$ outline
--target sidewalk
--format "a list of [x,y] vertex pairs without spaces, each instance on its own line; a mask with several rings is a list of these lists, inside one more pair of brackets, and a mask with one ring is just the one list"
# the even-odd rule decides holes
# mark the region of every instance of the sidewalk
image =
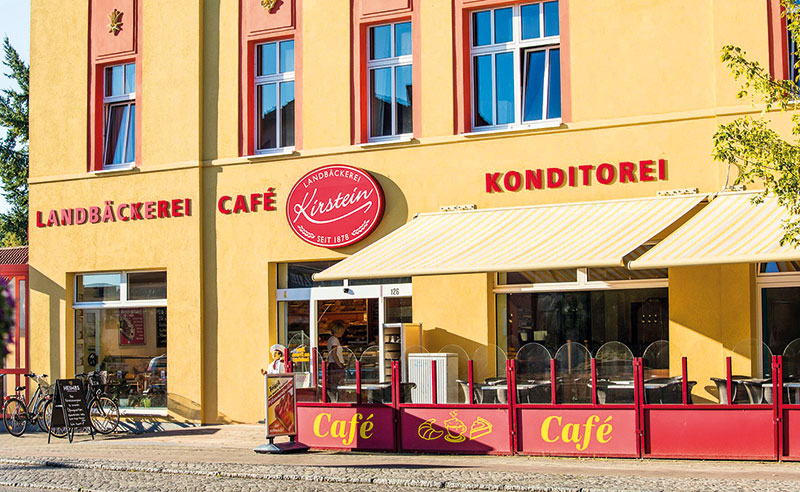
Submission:
[[[73,477],[84,473],[89,479],[104,483],[102,473],[121,488],[91,488],[82,483],[84,490],[121,490],[133,480],[147,479],[150,489],[156,484],[168,489],[192,489],[188,481],[206,479],[210,477],[249,481],[251,490],[270,488],[279,481],[295,489],[314,490],[322,484],[346,486],[343,490],[376,490],[393,486],[400,492],[437,488],[498,490],[619,491],[693,491],[721,490],[800,491],[800,463],[729,462],[511,457],[313,452],[295,455],[261,455],[253,452],[253,448],[263,443],[263,426],[238,425],[200,427],[154,434],[99,436],[93,441],[86,435],[78,435],[71,446],[66,440],[56,440],[48,445],[46,433],[31,433],[20,439],[0,433],[0,487],[12,485],[41,486],[41,480],[71,471]],[[80,486],[61,481],[60,490],[77,490]],[[245,486],[237,482],[230,490]]]

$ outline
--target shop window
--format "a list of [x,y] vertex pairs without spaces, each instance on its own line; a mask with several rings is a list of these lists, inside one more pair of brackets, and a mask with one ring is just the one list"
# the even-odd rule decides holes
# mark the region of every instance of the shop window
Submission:
[[561,64],[558,1],[545,2],[511,6],[490,10],[476,11],[471,14],[470,61],[472,92],[472,125],[474,130],[502,129],[560,122],[561,114]]
[[313,275],[322,271],[337,263],[336,261],[318,261],[312,262],[282,263],[278,265],[278,289],[285,289],[305,288],[325,286],[340,286],[344,284],[341,280],[335,281],[327,281],[321,282],[313,280]]
[[294,39],[284,41],[270,42],[257,45],[255,52],[255,125],[256,153],[268,153],[276,150],[293,148],[295,144],[295,68]]
[[118,273],[103,273],[101,274],[85,274],[76,276],[76,302],[95,302],[120,301],[122,276]]
[[564,269],[562,270],[548,270],[534,271],[512,272],[503,272],[498,274],[498,284],[504,285],[547,283],[577,282],[577,269]]
[[413,132],[412,101],[412,42],[411,21],[370,27],[368,39],[368,58],[367,65],[368,75],[369,137],[371,141],[379,141],[383,139],[410,136]]
[[800,262],[796,261],[787,261],[785,262],[768,262],[759,264],[759,274],[774,274],[787,273],[800,272]]
[[563,292],[515,293],[498,295],[498,343],[505,342],[500,348],[505,350],[509,359],[515,356],[519,350],[527,344],[535,342],[544,346],[553,354],[563,345],[570,342],[582,344],[593,354],[605,343],[615,341],[625,345],[637,356],[641,356],[648,345],[659,340],[668,340],[668,288],[663,288],[630,289]]
[[103,108],[104,114],[103,147],[103,168],[109,168],[129,165],[135,161],[135,116],[136,68],[134,63],[130,63],[105,67],[104,74]]
[[124,410],[131,412],[137,410],[146,412],[167,406],[167,329],[166,272],[120,272],[96,274],[81,274],[76,276],[75,301],[73,305],[75,316],[75,373],[99,371],[106,385],[106,389]]

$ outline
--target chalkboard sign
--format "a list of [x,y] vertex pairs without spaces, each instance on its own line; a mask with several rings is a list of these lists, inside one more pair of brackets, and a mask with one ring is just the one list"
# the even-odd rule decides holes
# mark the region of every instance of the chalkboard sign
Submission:
[[93,436],[94,432],[90,422],[83,384],[81,380],[77,379],[58,379],[55,383],[56,387],[53,399],[53,409],[50,424],[51,434],[53,428],[66,427],[68,431],[70,442],[72,442],[72,437],[76,429],[88,428]]
[[163,348],[167,346],[167,307],[160,307],[156,309],[156,330],[157,348]]

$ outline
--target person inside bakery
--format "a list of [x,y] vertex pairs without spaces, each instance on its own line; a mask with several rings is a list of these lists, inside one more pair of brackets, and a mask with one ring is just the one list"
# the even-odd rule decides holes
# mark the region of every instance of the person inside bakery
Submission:
[[340,320],[336,320],[330,324],[331,335],[327,341],[327,387],[332,401],[338,401],[338,392],[336,388],[344,382],[345,376],[344,354],[341,340],[346,331],[346,325]]
[[266,370],[262,369],[261,370],[262,375],[269,374],[276,374],[285,372],[285,367],[284,356],[285,348],[283,345],[275,343],[270,347],[271,360]]

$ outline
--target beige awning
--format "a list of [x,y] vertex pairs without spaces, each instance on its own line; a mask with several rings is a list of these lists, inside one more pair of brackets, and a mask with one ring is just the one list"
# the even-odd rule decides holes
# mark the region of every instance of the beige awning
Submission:
[[720,193],[705,208],[645,254],[630,263],[629,269],[646,269],[698,265],[733,263],[750,263],[772,261],[788,261],[800,259],[800,250],[787,245],[781,247],[780,240],[784,234],[782,223],[788,216],[786,210],[780,206],[774,196],[766,197],[762,204],[753,204],[752,199],[759,192]]
[[420,214],[408,223],[371,245],[314,276],[315,280],[354,279],[482,272],[520,271],[569,268],[623,266],[623,257],[677,221],[705,199],[705,195],[650,198],[438,213]]

